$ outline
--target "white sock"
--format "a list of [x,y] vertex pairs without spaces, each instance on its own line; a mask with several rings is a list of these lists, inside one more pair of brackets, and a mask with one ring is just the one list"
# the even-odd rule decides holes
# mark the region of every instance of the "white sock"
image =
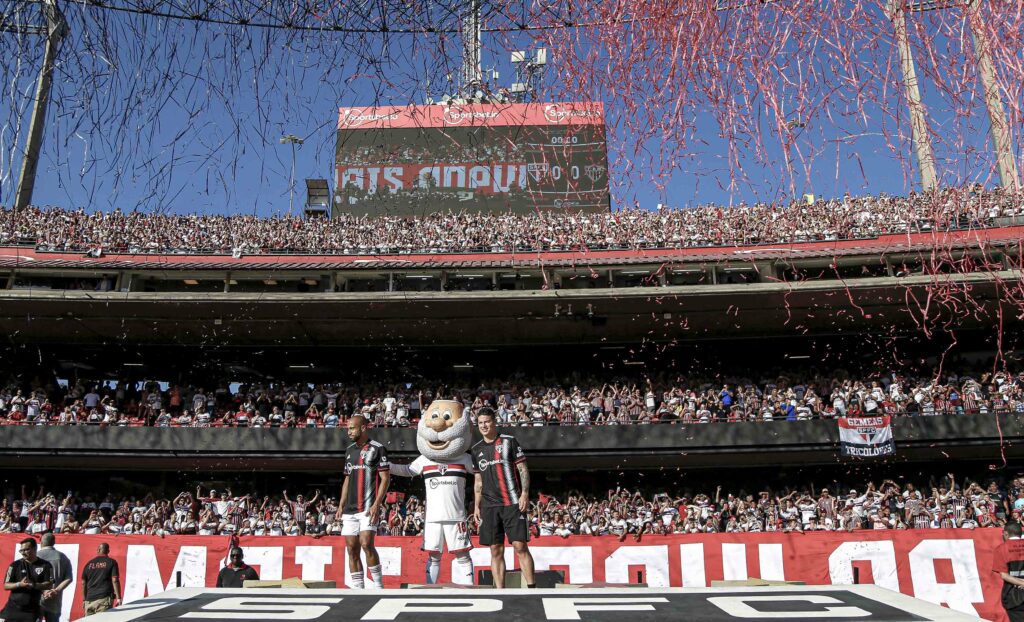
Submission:
[[364,589],[364,575],[362,571],[358,572],[350,572],[350,583],[349,587],[355,589]]
[[453,568],[453,583],[460,585],[474,585],[474,569],[472,559],[468,553],[461,553],[456,556]]
[[381,566],[379,564],[375,566],[368,566],[367,571],[368,575],[374,586],[378,589],[383,589],[383,580]]
[[426,580],[428,584],[433,584],[437,583],[440,572],[441,556],[428,555],[426,565]]

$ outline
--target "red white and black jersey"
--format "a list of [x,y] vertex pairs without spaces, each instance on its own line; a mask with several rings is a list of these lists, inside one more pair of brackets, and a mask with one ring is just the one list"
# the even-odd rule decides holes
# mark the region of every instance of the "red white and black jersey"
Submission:
[[361,447],[355,443],[351,444],[346,450],[344,471],[348,482],[347,496],[344,500],[343,513],[348,514],[362,513],[368,511],[376,498],[376,492],[379,482],[379,472],[391,470],[386,449],[382,444],[370,439],[366,444]]
[[474,472],[482,474],[483,484],[481,507],[497,507],[517,505],[522,489],[517,465],[526,461],[526,457],[522,449],[514,437],[502,434],[491,443],[482,440],[474,445],[471,450]]
[[820,497],[817,501],[817,508],[819,515],[823,518],[835,518],[836,514],[835,509],[835,502],[833,497]]
[[971,392],[966,392],[963,398],[963,401],[966,412],[971,413],[976,413],[979,409],[977,396]]
[[461,522],[467,519],[465,487],[474,467],[469,455],[463,454],[452,461],[441,463],[421,455],[408,466],[392,465],[394,475],[404,475],[400,468],[409,475],[422,475],[426,486],[426,509],[425,520],[430,523],[453,522]]
[[300,524],[304,523],[306,519],[307,508],[309,503],[305,501],[301,503],[294,501],[289,504],[291,508],[295,521]]

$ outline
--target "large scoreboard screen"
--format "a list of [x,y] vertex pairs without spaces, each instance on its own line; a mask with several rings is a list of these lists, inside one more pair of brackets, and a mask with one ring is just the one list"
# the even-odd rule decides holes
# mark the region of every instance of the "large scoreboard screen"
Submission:
[[341,108],[338,121],[334,213],[411,216],[441,211],[472,211],[529,213],[538,210],[606,212],[610,207],[607,154],[603,108],[601,103],[535,103],[527,104],[484,104],[389,107]]

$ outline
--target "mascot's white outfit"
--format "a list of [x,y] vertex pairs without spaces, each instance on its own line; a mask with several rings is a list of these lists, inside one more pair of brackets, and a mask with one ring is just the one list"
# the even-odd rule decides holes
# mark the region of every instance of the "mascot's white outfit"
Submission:
[[417,432],[417,447],[421,455],[409,465],[391,464],[391,474],[403,477],[422,476],[426,487],[426,511],[423,549],[428,552],[426,579],[427,584],[436,583],[439,575],[442,549],[445,545],[455,556],[452,580],[455,584],[473,585],[473,565],[470,555],[471,543],[467,521],[466,502],[466,484],[473,476],[472,460],[468,453],[472,440],[472,432],[469,417],[464,415],[462,405],[455,401],[437,400],[430,404],[419,421]]

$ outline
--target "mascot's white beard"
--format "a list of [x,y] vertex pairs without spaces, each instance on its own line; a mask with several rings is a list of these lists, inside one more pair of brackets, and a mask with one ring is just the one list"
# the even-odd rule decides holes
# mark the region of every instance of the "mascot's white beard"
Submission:
[[[465,453],[469,450],[472,438],[472,432],[468,415],[463,415],[453,426],[439,433],[426,426],[426,417],[421,417],[417,431],[417,447],[420,453],[429,459],[441,462],[450,461]],[[443,448],[439,449],[430,446],[429,442],[449,443]]]

